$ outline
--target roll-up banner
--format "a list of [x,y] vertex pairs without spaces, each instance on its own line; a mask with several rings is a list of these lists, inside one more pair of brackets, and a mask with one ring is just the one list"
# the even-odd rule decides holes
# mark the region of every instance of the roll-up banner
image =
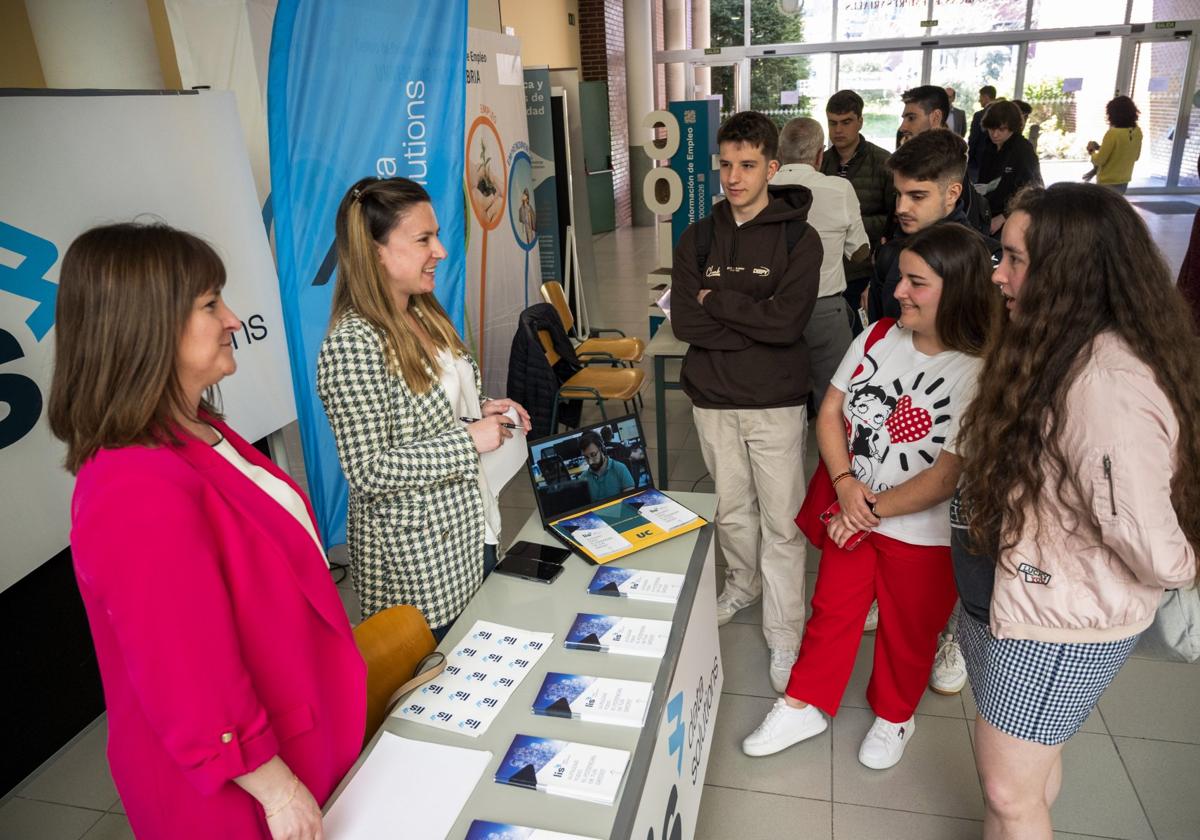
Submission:
[[547,68],[528,68],[524,70],[526,111],[535,205],[537,209],[536,228],[542,282],[563,280],[561,249],[557,204],[556,172],[550,74]]
[[279,276],[308,484],[326,546],[345,542],[346,484],[315,384],[316,359],[327,329],[335,277],[334,223],[339,200],[354,181],[365,176],[402,176],[421,183],[429,191],[449,255],[437,268],[436,295],[460,332],[464,326],[464,253],[463,136],[467,11],[467,0],[446,0],[432,13],[428,3],[415,0],[364,0],[339,4],[313,0],[280,0],[276,12],[269,63],[268,110],[272,195]]
[[520,41],[515,37],[473,28],[468,31],[465,158],[464,184],[469,206],[466,276],[466,337],[481,366],[485,395],[503,395],[511,345],[521,311],[538,297],[541,276],[537,220],[541,208],[535,199],[536,187],[526,119],[525,80],[520,58]]
[[720,122],[718,101],[710,99],[669,102],[668,109],[678,122],[680,139],[678,148],[669,161],[670,168],[678,175],[683,187],[682,203],[672,215],[672,243],[676,245],[685,228],[711,213],[714,198],[719,189],[719,172],[714,165],[714,157],[718,151],[716,136]]
[[226,92],[170,96],[73,93],[0,96],[0,278],[0,403],[8,404],[0,413],[0,591],[5,589],[68,546],[71,477],[62,467],[64,449],[51,435],[44,417],[52,372],[57,284],[62,256],[76,236],[95,225],[131,220],[160,221],[195,234],[212,244],[227,269],[224,297],[243,324],[234,337],[238,371],[219,385],[225,412],[233,428],[250,439],[265,437],[295,419],[277,282],[233,95]]

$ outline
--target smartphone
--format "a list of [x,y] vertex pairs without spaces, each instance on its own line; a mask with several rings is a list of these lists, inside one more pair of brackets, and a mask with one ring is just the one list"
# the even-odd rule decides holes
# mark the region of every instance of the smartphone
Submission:
[[[863,530],[855,533],[849,538],[843,548],[846,551],[852,551],[858,547],[870,532]],[[819,516],[819,520],[824,524],[828,525],[831,520],[840,512],[840,504],[835,501]]]
[[568,549],[558,546],[546,545],[522,541],[518,541],[509,547],[505,553],[505,557],[517,557],[527,559],[533,559],[545,563],[557,565],[564,563],[571,553]]
[[543,562],[538,559],[509,555],[500,561],[495,568],[494,572],[524,579],[548,584],[555,580],[563,571],[563,566],[558,564]]

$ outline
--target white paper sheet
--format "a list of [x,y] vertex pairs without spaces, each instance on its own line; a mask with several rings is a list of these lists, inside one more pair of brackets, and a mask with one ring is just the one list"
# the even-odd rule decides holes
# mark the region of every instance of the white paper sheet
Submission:
[[[528,453],[524,429],[512,430],[512,436],[506,439],[499,448],[479,456],[489,491],[498,496],[503,487],[524,467]],[[505,415],[510,423],[521,425],[515,409],[510,409]]]
[[327,840],[374,840],[385,837],[402,837],[414,840],[442,840],[448,835],[492,757],[490,752],[453,747],[402,738],[385,731],[363,764],[324,818],[324,833]]

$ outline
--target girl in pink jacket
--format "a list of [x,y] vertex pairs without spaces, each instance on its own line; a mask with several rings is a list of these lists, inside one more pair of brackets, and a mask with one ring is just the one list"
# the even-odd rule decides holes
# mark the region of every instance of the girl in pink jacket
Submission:
[[952,509],[952,553],[963,608],[958,632],[978,710],[974,743],[986,802],[985,838],[1051,838],[1050,810],[1062,782],[1062,745],[1080,728],[1148,626],[1165,589],[1191,585],[1198,574],[1195,547],[1200,544],[1200,351],[1188,312],[1142,220],[1122,197],[1091,185],[1059,184],[1048,189],[1030,188],[1015,197],[1002,235],[1003,258],[993,277],[1005,298],[1009,317],[986,352],[977,396],[953,445],[965,460],[960,499]]

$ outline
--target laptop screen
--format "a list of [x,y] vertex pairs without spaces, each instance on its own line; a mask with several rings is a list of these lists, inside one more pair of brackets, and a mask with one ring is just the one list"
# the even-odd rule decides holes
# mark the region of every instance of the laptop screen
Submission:
[[632,414],[531,442],[528,466],[542,518],[547,522],[617,499],[635,490],[654,486],[639,418]]

